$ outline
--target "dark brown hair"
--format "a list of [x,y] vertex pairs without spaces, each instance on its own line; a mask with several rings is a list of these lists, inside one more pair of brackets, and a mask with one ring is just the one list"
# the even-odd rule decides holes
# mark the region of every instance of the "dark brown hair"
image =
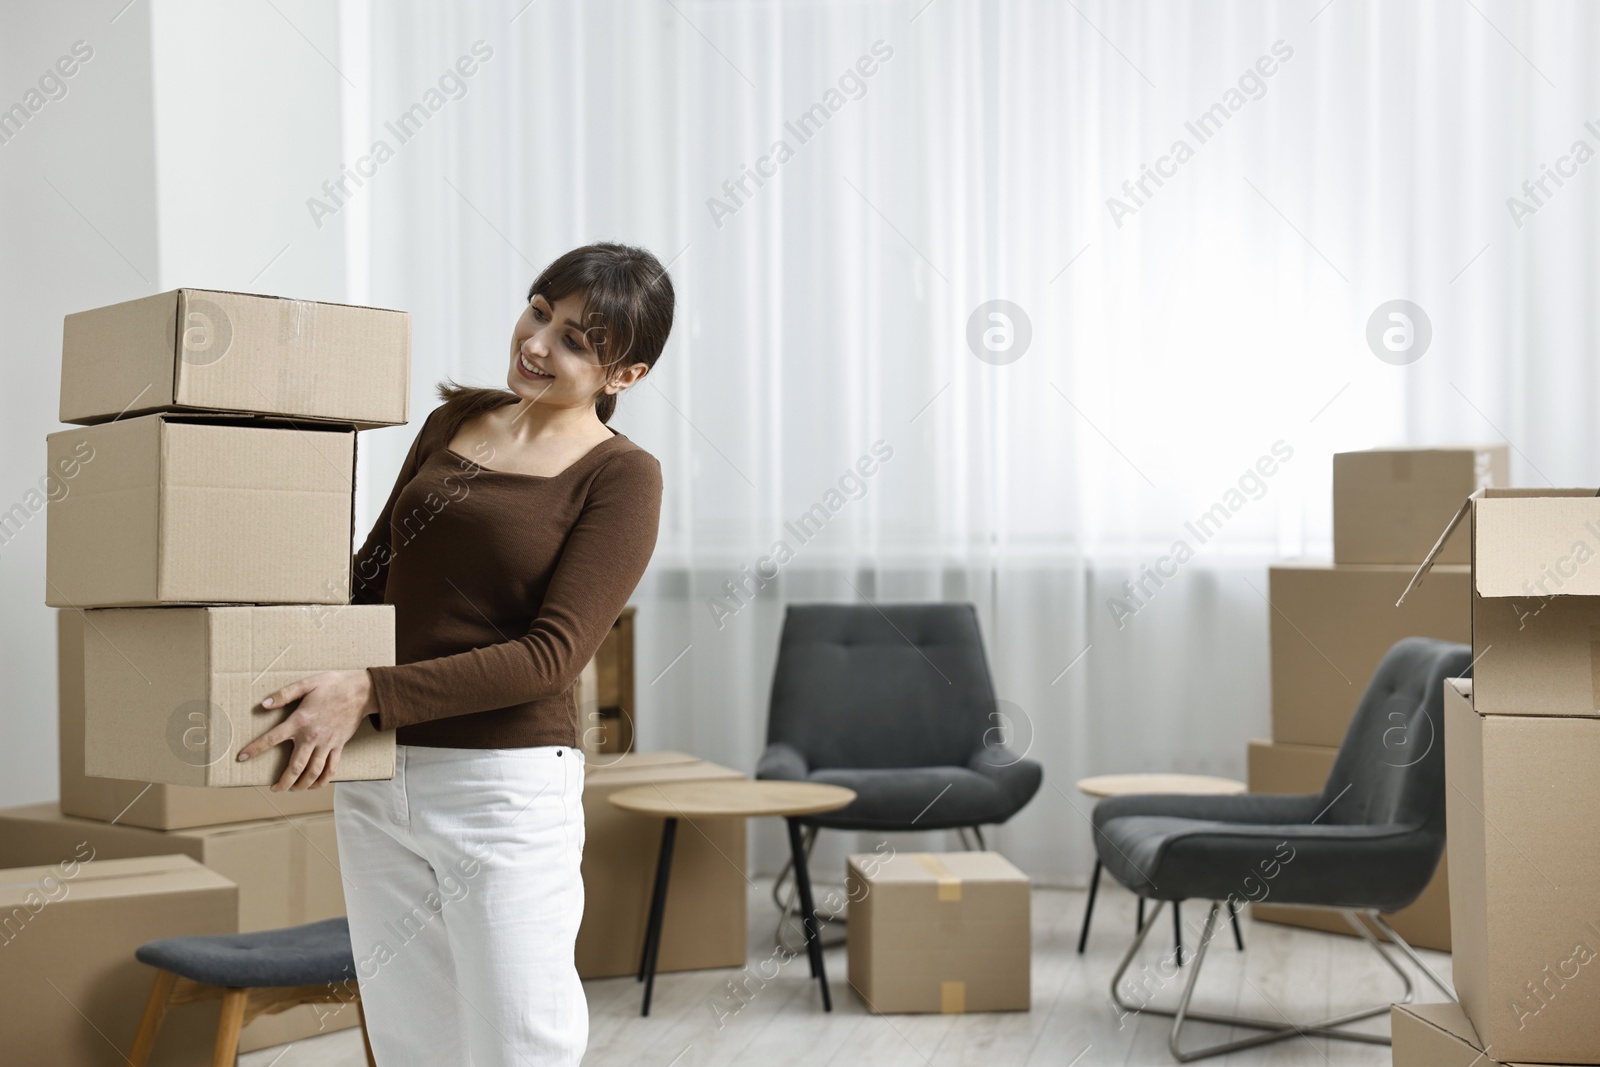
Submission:
[[[585,338],[594,348],[609,380],[616,370],[640,361],[653,369],[668,339],[674,318],[675,294],[669,275],[656,257],[645,249],[603,241],[573,249],[549,264],[530,285],[527,300],[542,296],[553,305],[574,292],[584,293],[585,303],[579,321],[585,325]],[[447,381],[439,384],[440,399],[462,405],[461,420],[517,399],[503,390],[478,390]],[[596,413],[602,423],[608,423],[615,409],[616,395],[602,391],[596,397]]]

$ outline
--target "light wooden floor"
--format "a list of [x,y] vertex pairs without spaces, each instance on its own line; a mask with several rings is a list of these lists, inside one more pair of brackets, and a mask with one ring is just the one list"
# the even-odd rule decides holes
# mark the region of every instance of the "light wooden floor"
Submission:
[[[1171,1020],[1146,1014],[1120,1021],[1106,998],[1109,978],[1125,950],[1134,924],[1134,897],[1103,884],[1087,953],[1075,952],[1084,892],[1036,888],[1033,899],[1033,1008],[1028,1012],[939,1016],[871,1016],[845,980],[846,962],[843,945],[825,954],[835,1011],[825,1015],[802,954],[719,1026],[710,1004],[734,1005],[726,986],[740,971],[711,971],[658,976],[650,1019],[639,1018],[640,986],[630,977],[585,983],[592,1017],[586,1067],[703,1067],[733,1064],[940,1067],[1172,1065],[1165,1043]],[[1248,952],[1239,954],[1224,931],[1212,945],[1195,998],[1196,1008],[1308,1020],[1398,996],[1401,983],[1363,941],[1241,919]],[[1316,1038],[1299,1038],[1205,1062],[1256,1067],[1388,1067],[1388,1047]],[[242,1056],[240,1067],[364,1067],[359,1031],[348,1030]],[[763,883],[749,901],[752,967],[769,956],[776,914]],[[1170,923],[1165,913],[1144,952],[1152,964],[1170,948]],[[1224,1040],[1222,1028],[1201,1026],[1187,1033],[1188,1042]],[[1425,951],[1424,957],[1448,982],[1450,957]],[[1442,1000],[1438,991],[1418,976],[1419,1000]],[[1154,1001],[1170,1006],[1180,990],[1175,980]],[[1205,917],[1198,901],[1184,917],[1197,924]],[[1386,1033],[1387,1022],[1374,1020],[1368,1028]]]

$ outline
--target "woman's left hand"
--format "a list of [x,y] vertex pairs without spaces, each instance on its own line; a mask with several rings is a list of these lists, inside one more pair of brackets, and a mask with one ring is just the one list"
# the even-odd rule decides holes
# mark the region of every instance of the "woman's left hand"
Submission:
[[337,769],[342,750],[365,716],[378,710],[369,675],[365,670],[326,671],[300,680],[273,693],[260,702],[265,709],[279,709],[298,699],[301,703],[285,720],[247,744],[237,758],[243,762],[285,741],[292,741],[294,745],[287,769],[271,791],[317,788],[331,780]]

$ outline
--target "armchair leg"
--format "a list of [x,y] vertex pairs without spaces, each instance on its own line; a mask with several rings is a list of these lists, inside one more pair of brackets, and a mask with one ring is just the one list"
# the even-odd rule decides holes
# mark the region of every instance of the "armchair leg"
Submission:
[[1379,913],[1372,911],[1366,914],[1378,928],[1432,983],[1452,1001],[1458,1001],[1455,991],[1421,959],[1413,947],[1393,929]]
[[218,1029],[215,1041],[212,1063],[213,1067],[232,1067],[236,1064],[238,1042],[249,997],[249,990],[244,988],[230,988],[223,995]]
[[[1176,1061],[1187,1062],[1301,1036],[1319,1036],[1384,1045],[1391,1044],[1388,1037],[1339,1029],[1353,1022],[1388,1013],[1391,1002],[1303,1025],[1255,1018],[1190,1010],[1190,1006],[1207,951],[1215,933],[1222,903],[1213,901],[1191,963],[1191,967],[1177,1006],[1172,1009],[1153,1007],[1149,1002],[1134,1004],[1123,998],[1123,980],[1136,955],[1159,918],[1166,901],[1156,901],[1155,909],[1139,930],[1111,981],[1111,1002],[1125,1016],[1146,1012],[1175,1019],[1169,1038],[1169,1048]],[[1180,1045],[1183,1024],[1191,1020],[1265,1031],[1251,1037],[1185,1051]],[[1410,1002],[1416,990],[1408,974],[1386,953],[1371,932],[1363,926],[1352,911],[1340,909],[1351,923],[1362,929],[1369,942],[1402,979],[1406,990],[1398,1002]],[[1159,968],[1146,968],[1145,992],[1151,995],[1178,975],[1176,967],[1169,975]]]

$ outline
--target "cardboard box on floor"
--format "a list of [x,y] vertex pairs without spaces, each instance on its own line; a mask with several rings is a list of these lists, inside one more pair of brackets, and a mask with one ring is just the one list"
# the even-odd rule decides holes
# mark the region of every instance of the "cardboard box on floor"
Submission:
[[[244,932],[297,925],[345,915],[333,814],[323,813],[166,832],[61,815],[58,805],[47,803],[0,810],[0,867],[46,866],[83,850],[98,863],[135,857],[182,854],[217,872],[237,886],[237,919],[229,929]],[[254,1020],[241,1032],[241,1051],[270,1047],[360,1024],[356,1011],[339,1004],[302,1006]]]
[[181,409],[276,414],[370,427],[406,423],[410,378],[410,320],[404,312],[210,290],[181,289],[70,315],[64,319],[59,420],[69,423],[94,423],[130,414]]
[[848,932],[848,979],[873,1013],[1029,1011],[1031,1004],[1031,888],[1026,876],[996,852],[855,854],[847,858]]
[[1384,655],[1404,636],[1423,636],[1466,643],[1471,640],[1469,569],[1465,566],[1439,566],[1430,580],[1398,609],[1394,605],[1414,570],[1410,566],[1336,565],[1318,561],[1290,561],[1269,568],[1272,736],[1276,742],[1338,748],[1367,685]]
[[[280,745],[242,764],[235,759],[239,749],[289,715],[290,711],[261,709],[259,701],[280,687],[320,671],[394,664],[394,609],[387,605],[302,606],[298,605],[93,610],[85,613],[85,774],[190,786],[270,786],[283,774],[291,754],[289,745]],[[363,721],[345,747],[335,780],[388,779],[394,775],[395,735]]]
[[63,814],[158,830],[176,829],[332,811],[333,788],[273,793],[262,787],[219,789],[94,777],[85,774],[84,615],[77,610],[57,611],[60,808]]
[[1452,897],[1453,979],[1463,1010],[1486,1048],[1500,1060],[1589,1065],[1600,1059],[1600,847],[1596,847],[1600,810],[1600,720],[1572,716],[1486,715],[1474,710],[1471,696],[1477,680],[1444,682],[1448,824]]
[[1392,1067],[1495,1067],[1506,1062],[1486,1054],[1475,1031],[1458,1004],[1446,1002],[1426,1004],[1396,1004],[1391,1007]]
[[[124,1067],[157,971],[135,960],[134,949],[148,941],[171,936],[226,934],[236,931],[238,892],[230,880],[182,855],[118,859],[85,859],[69,850],[47,866],[0,870],[0,933],[6,978],[5,995],[0,997],[0,1028],[8,1064],[69,1064],[73,1067]],[[174,1007],[165,1020],[154,1060],[165,1067],[209,1067],[218,1019],[218,1001]]]
[[[1478,489],[1509,485],[1509,446],[1501,443],[1453,448],[1414,448],[1378,449],[1334,454],[1333,461],[1333,561],[1338,564],[1415,564],[1427,555],[1442,527],[1459,506],[1461,500]],[[1465,544],[1449,546],[1439,559],[1441,563],[1467,563],[1469,558]]]
[[[609,796],[622,789],[659,782],[746,778],[743,773],[676,752],[600,756],[586,767],[584,795],[586,842],[582,863],[586,906],[576,945],[577,969],[585,979],[637,974],[642,949],[663,820],[620,810],[609,803]],[[674,851],[657,972],[745,966],[747,953],[746,896],[746,819],[740,818],[681,820]]]
[[46,604],[77,608],[192,603],[344,604],[349,601],[356,432],[350,430],[221,416],[152,415],[103,425],[61,431],[47,436],[48,465],[55,489],[47,506]]
[[1600,717],[1600,540],[1600,500],[1595,489],[1487,489],[1474,493],[1461,505],[1414,576],[1403,598],[1406,607],[1434,583],[1435,562],[1451,543],[1468,543],[1472,561],[1472,623],[1474,704],[1484,714],[1566,715]]
[[[1289,744],[1259,739],[1248,743],[1248,785],[1251,793],[1305,794],[1321,791],[1330,773],[1339,749]],[[1442,857],[1433,879],[1413,905],[1383,917],[1411,946],[1447,952],[1451,951],[1449,883],[1447,857]],[[1325,910],[1279,906],[1268,903],[1251,905],[1254,919],[1357,937],[1341,914]],[[1385,939],[1375,928],[1372,932]]]

